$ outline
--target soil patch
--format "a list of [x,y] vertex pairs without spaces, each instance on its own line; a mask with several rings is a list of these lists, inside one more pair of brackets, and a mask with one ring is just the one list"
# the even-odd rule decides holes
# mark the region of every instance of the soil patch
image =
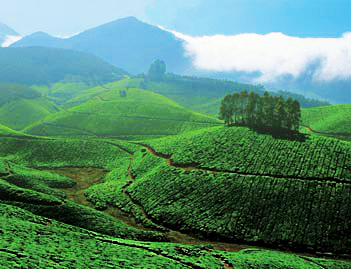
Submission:
[[75,168],[68,167],[64,168],[58,168],[47,170],[49,172],[54,173],[71,178],[76,182],[75,186],[71,188],[59,188],[66,193],[68,199],[78,204],[85,205],[85,206],[94,207],[91,203],[87,201],[84,195],[85,190],[95,184],[102,183],[102,179],[107,172],[106,170],[97,168]]

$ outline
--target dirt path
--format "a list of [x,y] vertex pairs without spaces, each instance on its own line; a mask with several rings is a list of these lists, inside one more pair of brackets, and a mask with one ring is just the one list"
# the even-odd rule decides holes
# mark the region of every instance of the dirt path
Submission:
[[[167,165],[173,167],[185,170],[186,171],[203,171],[213,173],[225,173],[242,175],[247,176],[265,176],[277,179],[286,179],[288,178],[298,180],[311,180],[315,181],[317,179],[314,177],[305,177],[289,175],[284,175],[286,176],[280,175],[269,174],[255,173],[250,173],[237,171],[225,170],[220,170],[215,168],[201,167],[197,163],[183,164],[176,163],[171,159],[171,155],[165,154],[157,151],[149,145],[141,143],[134,143],[144,147],[149,153],[156,157],[160,158],[165,159]],[[351,182],[346,180],[338,179],[330,177],[325,177],[322,181],[329,181],[335,183],[347,184],[351,184]]]
[[72,179],[76,182],[76,185],[70,188],[59,188],[66,193],[68,199],[78,204],[85,205],[85,206],[94,207],[91,203],[87,201],[84,195],[85,190],[92,186],[92,185],[100,183],[102,179],[107,172],[106,170],[97,168],[75,168],[68,167],[64,168],[59,168],[47,170],[46,171],[68,177]]

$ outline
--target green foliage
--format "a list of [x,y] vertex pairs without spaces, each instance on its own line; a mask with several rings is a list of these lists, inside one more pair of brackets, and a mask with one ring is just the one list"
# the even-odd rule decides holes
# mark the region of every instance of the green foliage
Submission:
[[[219,124],[219,121],[211,117],[192,112],[185,109],[169,99],[157,94],[139,89],[133,88],[126,89],[127,93],[127,97],[121,97],[119,92],[121,84],[119,82],[105,86],[110,90],[103,90],[100,95],[82,104],[49,116],[39,123],[31,125],[24,130],[28,133],[38,135],[66,135],[115,136],[120,137],[134,135],[148,136],[159,135],[173,135],[189,129],[195,129],[207,127]],[[86,92],[82,99],[92,95],[94,91]],[[79,102],[76,97],[73,102]]]
[[53,113],[57,112],[59,109],[55,104],[46,98],[39,98],[35,99],[18,99],[10,102],[0,107],[0,122],[5,125],[11,128],[19,130],[24,128],[31,124],[40,120]]
[[0,136],[27,136],[27,135],[21,132],[16,131],[9,128],[8,127],[1,124],[0,125]]
[[36,91],[32,89],[28,86],[19,84],[11,83],[0,83],[0,106],[12,101],[23,98],[28,99],[34,99],[40,97],[40,94]]
[[21,166],[7,163],[10,171],[10,175],[4,179],[8,182],[17,186],[52,195],[60,197],[65,199],[65,194],[61,191],[55,190],[51,188],[67,188],[72,187],[76,184],[73,180],[66,177],[51,173],[43,171],[36,170]]
[[1,263],[0,268],[90,268],[104,268],[108,266],[115,268],[205,268],[223,268],[225,261],[227,265],[231,264],[240,269],[253,268],[257,269],[264,268],[287,268],[291,269],[312,268],[319,268],[318,263],[329,269],[348,268],[349,263],[338,261],[310,258],[270,251],[250,249],[241,251],[237,253],[228,253],[217,251],[207,246],[194,246],[164,243],[149,243],[118,239],[69,225],[50,219],[33,214],[25,210],[9,205],[0,204],[0,216],[1,228],[0,253]]
[[[263,86],[259,85],[252,85],[223,80],[185,76],[180,76],[172,74],[166,74],[162,81],[154,81],[146,80],[142,84],[145,89],[161,94],[173,100],[179,104],[191,110],[199,112],[217,117],[220,107],[222,98],[227,94],[239,93],[242,91],[253,92],[262,96],[265,90]],[[276,93],[271,91],[271,96],[279,96],[281,95],[287,100],[289,96],[299,101],[302,107],[309,107],[326,105],[325,103],[314,100],[306,99],[304,96],[287,92],[280,91]]]
[[57,139],[53,140],[45,139],[25,139],[19,140],[11,138],[0,138],[1,145],[0,150],[0,157],[2,157],[13,162],[27,166],[34,167],[98,167],[110,169],[113,168],[115,163],[118,159],[129,155],[114,146],[100,141],[72,139]]
[[207,238],[264,244],[274,246],[281,245],[302,250],[342,253],[350,253],[351,241],[348,231],[351,227],[346,220],[351,218],[348,209],[351,174],[350,160],[351,156],[349,143],[333,139],[312,137],[304,141],[275,139],[268,135],[258,134],[245,128],[231,128],[218,127],[194,131],[182,135],[155,140],[145,141],[158,152],[171,157],[171,164],[180,168],[170,167],[162,158],[158,158],[137,150],[133,166],[133,173],[136,177],[135,182],[127,189],[132,198],[144,206],[145,211],[154,221],[176,229],[199,234]]
[[152,81],[162,81],[164,78],[166,69],[166,65],[164,61],[160,60],[156,60],[156,61],[152,63],[149,69],[147,78],[151,80]]
[[295,131],[299,129],[300,119],[301,115],[299,102],[289,97],[285,102],[282,96],[278,97],[271,96],[266,91],[262,97],[252,92],[250,93],[243,91],[239,93],[241,94],[235,93],[231,95],[229,94],[224,97],[221,103],[220,112],[220,119],[223,119],[226,125],[229,126],[235,124],[239,124],[259,128],[269,128],[275,130]]
[[319,100],[307,98],[302,95],[286,91],[281,91],[281,90],[273,94],[278,96],[282,96],[283,98],[287,100],[289,97],[299,102],[302,108],[306,108],[324,106],[328,106],[332,105],[328,102]]
[[351,114],[351,105],[345,104],[347,105],[337,105],[322,107],[310,108],[302,110],[302,125],[309,127],[318,132],[333,134],[338,134],[351,135],[351,126],[350,122]]
[[347,181],[351,181],[351,155],[349,143],[329,138],[311,136],[307,138],[296,139],[291,140],[274,138],[270,135],[264,134],[260,134],[247,128],[239,127],[228,128],[220,127],[211,128],[194,131],[178,136],[147,141],[147,143],[153,146],[157,151],[171,155],[174,162],[181,165],[190,163],[195,164],[199,167],[250,174],[254,174],[287,177],[319,179],[334,179]]

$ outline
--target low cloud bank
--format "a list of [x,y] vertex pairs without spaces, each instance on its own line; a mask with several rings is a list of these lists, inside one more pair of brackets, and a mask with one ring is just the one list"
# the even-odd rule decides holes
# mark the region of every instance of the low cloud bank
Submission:
[[24,37],[18,36],[12,36],[8,35],[4,38],[6,39],[1,43],[1,47],[8,47],[12,44],[22,39]]
[[[231,36],[219,35],[195,37],[173,31],[169,31],[179,38],[185,41],[184,47],[188,56],[192,57],[194,66],[199,69],[211,71],[224,71],[258,72],[261,74],[256,80],[256,82],[274,82],[278,77],[289,75],[296,79],[308,70],[312,70],[312,79],[316,81],[329,81],[339,79],[346,79],[351,78],[351,33],[345,33],[342,37],[336,38],[303,38],[288,36],[281,33],[271,33],[264,35],[250,33]],[[309,69],[312,65],[314,69]]]

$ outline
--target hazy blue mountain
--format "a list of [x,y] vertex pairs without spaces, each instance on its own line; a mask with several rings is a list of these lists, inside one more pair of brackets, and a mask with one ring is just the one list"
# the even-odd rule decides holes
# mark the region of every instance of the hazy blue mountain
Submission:
[[[19,41],[10,46],[13,47],[29,47],[38,46],[42,47],[59,48],[64,48],[64,39],[54,37],[44,32],[36,32],[26,37],[25,37]],[[14,44],[19,44],[21,45],[16,45]]]
[[183,73],[191,63],[184,55],[184,50],[182,45],[182,41],[175,38],[172,34],[157,27],[142,22],[133,17],[126,17],[83,32],[70,38],[64,39],[56,38],[44,33],[36,33],[26,37],[11,46],[14,47],[22,47],[37,46],[72,49],[85,52],[93,53],[114,65],[122,68],[131,73],[136,74],[146,72],[151,63],[157,59],[162,59],[167,63],[169,72]]
[[5,41],[7,36],[20,36],[20,34],[19,34],[13,29],[6,25],[7,24],[0,23],[0,47],[1,45],[4,41]]
[[126,72],[114,66],[91,54],[69,50],[49,48],[32,47],[30,48],[0,48],[0,61],[1,65],[0,82],[25,84],[30,85],[37,84],[37,85],[54,83],[60,81],[82,81],[91,84],[99,84],[121,79],[126,73]]

